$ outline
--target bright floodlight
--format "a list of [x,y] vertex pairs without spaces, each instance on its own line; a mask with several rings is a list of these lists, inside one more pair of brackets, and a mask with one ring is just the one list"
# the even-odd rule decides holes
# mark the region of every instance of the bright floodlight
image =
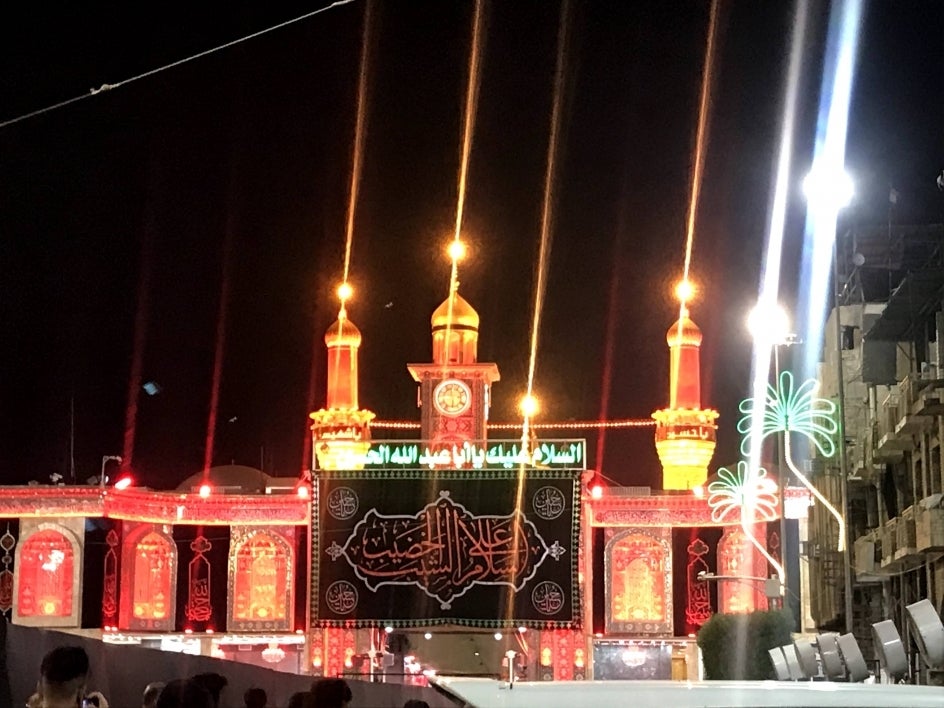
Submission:
[[122,490],[126,489],[131,486],[133,482],[133,478],[129,475],[124,475],[115,482],[114,488],[118,490]]
[[531,394],[525,394],[522,398],[519,404],[519,407],[523,415],[528,418],[532,418],[539,412],[540,406],[536,397]]
[[755,341],[778,343],[785,342],[790,332],[790,326],[789,317],[785,309],[778,304],[767,305],[760,303],[749,312],[747,323],[748,329]]
[[467,250],[465,244],[457,239],[450,242],[447,251],[449,256],[452,260],[457,262],[462,260],[465,256]]
[[349,283],[345,281],[340,284],[337,289],[337,295],[342,303],[346,302],[353,294],[353,289]]
[[814,167],[803,181],[803,191],[808,201],[814,205],[837,210],[841,209],[849,205],[854,195],[854,187],[851,177],[844,171],[832,172]]
[[199,496],[203,498],[208,498],[211,493],[211,488],[209,484],[204,484],[199,487]]
[[696,289],[694,285],[690,280],[682,279],[675,285],[675,295],[678,300],[683,303],[689,302],[694,295],[695,295]]

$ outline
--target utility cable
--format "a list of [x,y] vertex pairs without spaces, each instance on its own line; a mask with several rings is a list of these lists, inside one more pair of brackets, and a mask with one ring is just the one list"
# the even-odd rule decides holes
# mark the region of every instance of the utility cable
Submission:
[[131,77],[115,83],[104,83],[98,88],[92,88],[89,92],[22,115],[5,121],[0,122],[0,129],[58,109],[80,101],[121,87],[131,83],[234,46],[315,16],[332,9],[355,2],[355,0],[336,0],[329,5],[297,17],[258,31],[237,39]]

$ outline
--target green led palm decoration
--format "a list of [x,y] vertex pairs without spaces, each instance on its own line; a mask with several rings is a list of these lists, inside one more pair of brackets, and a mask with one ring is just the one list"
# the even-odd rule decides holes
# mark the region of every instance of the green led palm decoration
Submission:
[[735,470],[722,467],[718,469],[717,478],[708,485],[708,502],[712,515],[712,521],[723,522],[735,514],[740,516],[740,525],[746,537],[774,568],[782,584],[784,580],[784,570],[782,565],[770,555],[765,546],[754,536],[754,526],[758,521],[767,522],[777,518],[777,485],[772,479],[768,478],[766,470],[760,467],[755,473],[751,471],[747,462],[739,461]]
[[708,485],[708,501],[713,522],[723,522],[746,513],[751,521],[774,521],[777,517],[777,484],[768,477],[765,469],[759,468],[756,473],[749,472],[748,464],[744,461],[739,461],[735,470],[722,467],[717,470],[717,479]]
[[[842,515],[816,488],[794,463],[791,450],[791,433],[803,435],[809,439],[823,457],[830,457],[836,452],[833,437],[839,430],[836,417],[837,407],[832,401],[817,397],[818,382],[811,378],[795,389],[793,374],[787,370],[780,374],[778,388],[768,385],[765,401],[760,402],[754,397],[741,402],[739,409],[743,415],[738,424],[737,430],[743,434],[741,451],[745,456],[749,455],[755,435],[759,436],[755,443],[759,444],[768,436],[783,432],[785,460],[788,467],[795,475],[837,520],[839,527],[838,551],[843,551],[845,547],[845,521]],[[754,417],[762,415],[762,425],[755,427]]]

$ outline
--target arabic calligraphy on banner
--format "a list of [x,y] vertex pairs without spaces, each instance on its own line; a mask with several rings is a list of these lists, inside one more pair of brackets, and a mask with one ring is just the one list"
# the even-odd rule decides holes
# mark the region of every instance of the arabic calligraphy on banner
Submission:
[[433,446],[421,441],[374,441],[365,455],[363,469],[413,468],[498,469],[513,469],[521,466],[563,469],[585,469],[585,440],[558,440],[538,442],[529,447],[522,446],[520,441],[465,442],[461,444]]
[[318,594],[313,599],[312,616],[322,626],[354,622],[358,625],[383,623],[398,626],[447,623],[486,627],[519,626],[523,625],[569,627],[580,620],[577,578],[579,471],[525,470],[518,507],[519,472],[490,473],[487,478],[470,479],[467,472],[452,470],[425,472],[384,479],[381,485],[366,472],[335,473],[318,480],[317,524]]

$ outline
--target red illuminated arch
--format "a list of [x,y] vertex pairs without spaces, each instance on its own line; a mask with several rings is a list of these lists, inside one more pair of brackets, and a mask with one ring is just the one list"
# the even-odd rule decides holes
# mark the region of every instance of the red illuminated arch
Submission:
[[177,550],[172,538],[157,526],[143,525],[128,533],[123,545],[122,554],[122,581],[119,624],[121,629],[171,631],[175,628],[176,602]]
[[81,602],[78,592],[79,585],[78,576],[81,564],[80,546],[74,536],[67,528],[54,524],[40,524],[37,530],[23,540],[16,550],[15,571],[15,594],[14,619],[19,623],[32,625],[69,627],[78,625]]
[[293,626],[293,587],[294,555],[292,547],[280,534],[261,530],[242,530],[234,529],[229,561],[228,630],[267,630],[290,631]]
[[666,539],[642,529],[628,529],[621,532],[615,532],[605,546],[606,620],[608,632],[636,632],[650,634],[670,632],[672,627],[671,566],[671,551]]

